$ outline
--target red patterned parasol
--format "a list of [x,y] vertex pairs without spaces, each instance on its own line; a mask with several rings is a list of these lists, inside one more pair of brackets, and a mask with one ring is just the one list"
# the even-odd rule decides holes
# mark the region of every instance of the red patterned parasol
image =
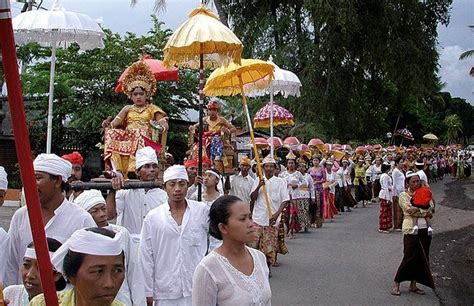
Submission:
[[[288,110],[280,106],[274,101],[273,104],[273,126],[286,125],[294,125],[293,116]],[[265,105],[265,106],[258,110],[254,118],[254,128],[270,128],[270,117],[272,106],[270,102]]]
[[394,135],[395,136],[400,136],[404,138],[409,140],[414,141],[414,139],[413,135],[408,129],[404,128],[405,129],[400,129],[395,132]]
[[[159,60],[151,58],[149,55],[145,54],[143,57],[143,61],[147,64],[153,73],[156,80],[159,81],[179,81],[179,73],[177,68],[173,67],[169,68],[165,68],[163,62]],[[122,82],[128,72],[129,67],[121,74],[118,84],[115,89],[116,93],[122,92]]]

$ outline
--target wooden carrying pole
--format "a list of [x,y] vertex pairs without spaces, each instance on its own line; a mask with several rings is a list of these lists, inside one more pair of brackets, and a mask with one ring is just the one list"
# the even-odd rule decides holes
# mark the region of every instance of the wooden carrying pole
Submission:
[[49,255],[40,205],[34,172],[30,145],[22,92],[17,62],[10,6],[10,0],[0,0],[0,46],[8,93],[8,99],[11,116],[17,155],[20,168],[21,180],[24,187],[30,224],[37,257],[40,274],[46,305],[51,306],[57,306],[58,303],[53,276],[53,272]]
[[[260,180],[264,180],[263,176],[262,167],[260,162],[260,158],[258,152],[255,142],[255,139],[251,120],[247,104],[246,96],[245,96],[242,79],[240,75],[239,80],[241,91],[243,107],[247,118],[247,122],[249,129],[251,141],[257,164],[257,172]],[[263,192],[267,208],[269,219],[272,217],[272,212],[269,197],[267,192],[266,185],[263,185]]]

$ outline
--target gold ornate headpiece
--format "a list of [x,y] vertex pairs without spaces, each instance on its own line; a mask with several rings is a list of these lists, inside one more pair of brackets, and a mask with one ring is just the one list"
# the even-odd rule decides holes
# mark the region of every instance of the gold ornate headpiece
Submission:
[[140,87],[144,89],[147,93],[147,97],[152,97],[156,91],[156,81],[152,72],[148,66],[142,61],[138,61],[130,66],[128,72],[123,81],[123,91],[130,99],[132,96],[132,92],[135,88]]

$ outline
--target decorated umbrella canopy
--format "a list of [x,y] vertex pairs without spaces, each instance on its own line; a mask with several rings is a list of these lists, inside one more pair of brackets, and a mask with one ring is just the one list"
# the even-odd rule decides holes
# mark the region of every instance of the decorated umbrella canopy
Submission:
[[284,108],[279,105],[274,101],[273,103],[270,102],[256,112],[254,119],[254,128],[269,128],[271,123],[270,117],[274,116],[273,117],[273,126],[286,125],[290,125],[288,126],[294,125],[293,116],[288,110]]
[[[218,17],[203,5],[195,9],[188,15],[188,19],[172,34],[164,48],[164,64],[167,66],[177,65],[179,67],[185,66],[193,68],[199,67],[199,124],[198,175],[202,175],[203,111],[204,96],[203,92],[204,82],[204,66],[217,66],[224,63],[235,62],[240,64],[242,48],[242,43],[230,29],[220,22]],[[198,200],[201,200],[201,183],[198,186]]]
[[438,139],[439,138],[435,135],[430,133],[423,136],[424,141],[425,140],[432,141],[437,141]]
[[[175,67],[166,68],[161,60],[154,59],[150,57],[152,56],[145,54],[141,60],[148,66],[153,73],[156,80],[159,81],[179,81],[179,73],[177,68]],[[125,71],[120,76],[118,84],[115,89],[116,93],[122,92],[122,83],[129,70],[128,66]]]
[[48,112],[47,143],[46,152],[51,153],[54,86],[56,56],[56,48],[62,45],[66,47],[68,43],[77,43],[81,49],[86,50],[104,47],[103,38],[105,35],[96,21],[84,14],[67,11],[55,0],[50,11],[40,10],[34,10],[19,14],[13,20],[13,25],[15,36],[15,40],[18,45],[23,45],[32,42],[37,42],[43,46],[52,46],[51,65],[49,91]]
[[[248,108],[246,97],[244,90],[244,85],[254,83],[261,80],[259,87],[262,88],[268,86],[273,76],[273,65],[261,60],[249,59],[242,59],[241,64],[231,63],[226,67],[223,66],[212,72],[207,81],[203,92],[208,96],[230,96],[238,94],[242,94],[242,100],[244,111],[246,115],[247,122],[257,164],[257,169],[260,180],[263,180],[262,170],[259,157],[255,143],[255,139],[251,120]],[[269,216],[271,219],[272,213],[266,186],[263,184],[263,191]]]
[[[289,96],[293,96],[300,97],[300,89],[302,85],[298,77],[293,72],[279,68],[273,61],[271,56],[268,62],[274,66],[274,72],[273,79],[270,84],[270,86],[263,89],[259,83],[266,82],[266,80],[258,81],[253,84],[247,84],[245,87],[245,91],[250,93],[250,95],[254,97],[259,96],[270,95],[270,100],[269,104],[271,110],[273,107],[273,98],[274,94],[282,94],[285,98]],[[273,138],[273,133],[274,119],[275,111],[269,111],[270,117],[269,115],[270,138]],[[271,156],[273,156],[274,147],[272,145],[271,150]],[[293,125],[293,123],[288,125]]]
[[400,129],[395,132],[393,136],[401,136],[403,138],[413,141],[414,139],[413,134],[406,128],[402,129]]

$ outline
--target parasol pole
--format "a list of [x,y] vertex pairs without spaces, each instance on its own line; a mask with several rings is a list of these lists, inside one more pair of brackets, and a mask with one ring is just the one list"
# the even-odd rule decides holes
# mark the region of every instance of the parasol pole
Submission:
[[274,94],[273,91],[273,84],[271,84],[270,87],[270,106],[271,104],[270,110],[271,108],[270,117],[270,130],[271,148],[270,146],[271,151],[270,153],[272,158],[274,158],[274,143],[273,139],[274,135],[273,134],[273,110],[274,112],[273,105]]
[[[199,80],[199,128],[198,143],[199,141],[198,148],[198,176],[202,177],[202,172],[203,138],[203,114],[204,92],[204,82],[205,84],[204,75],[204,46],[202,42],[200,45],[200,57]],[[201,201],[202,191],[202,185],[200,182],[198,185],[198,201]]]
[[[238,75],[241,92],[243,105],[247,120],[247,124],[249,128],[250,135],[253,149],[255,157],[257,164],[257,172],[260,180],[263,181],[263,176],[262,167],[260,161],[260,159],[256,145],[255,140],[252,124],[248,108],[242,80],[241,75]],[[267,185],[263,185],[263,191],[266,204],[269,217],[270,219],[272,216],[272,211],[270,206],[270,202],[267,191],[266,186]]]
[[56,59],[56,50],[57,46],[56,41],[54,41],[52,47],[51,61],[50,74],[49,93],[48,102],[48,106],[47,129],[47,140],[46,153],[51,153],[52,135],[52,126],[53,110],[54,88],[55,69]]
[[12,124],[15,140],[16,150],[20,168],[21,180],[24,186],[29,220],[36,251],[41,282],[43,288],[46,305],[53,306],[57,306],[58,303],[53,276],[53,272],[47,246],[46,238],[35,178],[27,125],[17,61],[14,38],[11,16],[10,0],[0,0],[0,39],[0,47],[2,56],[2,60],[8,92],[8,99],[12,120]]

